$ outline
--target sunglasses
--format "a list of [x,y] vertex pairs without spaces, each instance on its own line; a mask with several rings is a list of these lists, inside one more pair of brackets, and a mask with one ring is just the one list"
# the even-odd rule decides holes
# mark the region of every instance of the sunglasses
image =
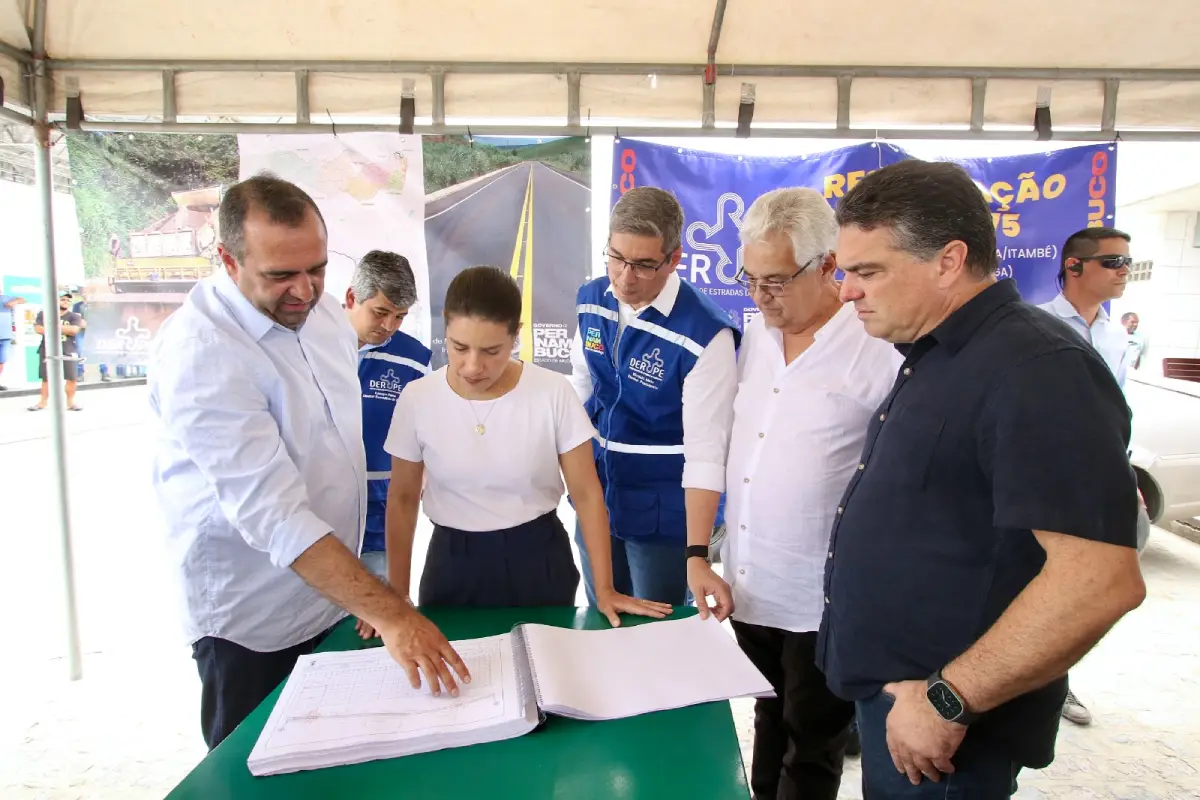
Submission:
[[1104,256],[1080,257],[1079,261],[1097,261],[1104,269],[1115,270],[1131,266],[1133,262],[1132,256],[1118,255],[1102,255]]

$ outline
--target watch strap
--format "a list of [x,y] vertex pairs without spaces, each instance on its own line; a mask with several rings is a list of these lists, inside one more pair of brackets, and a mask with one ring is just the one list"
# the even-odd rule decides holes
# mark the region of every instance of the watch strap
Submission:
[[709,555],[709,547],[706,545],[688,545],[685,549],[685,559],[690,559],[694,557],[704,558],[707,562]]

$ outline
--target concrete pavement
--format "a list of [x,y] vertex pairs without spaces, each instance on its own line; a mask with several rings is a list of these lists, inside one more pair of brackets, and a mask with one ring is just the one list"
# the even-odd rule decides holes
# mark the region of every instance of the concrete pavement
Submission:
[[[84,660],[84,679],[74,684],[66,680],[57,530],[50,523],[48,414],[26,412],[26,398],[0,400],[0,531],[5,553],[0,560],[0,606],[3,610],[5,641],[0,664],[0,796],[7,798],[161,798],[205,754],[198,726],[199,683],[188,647],[179,638],[175,594],[163,562],[160,518],[149,484],[150,427],[144,386],[88,394],[86,411],[68,415],[70,473]],[[1065,723],[1057,761],[1049,770],[1022,776],[1020,798],[1197,798],[1200,791],[1200,546],[1157,529],[1142,562],[1150,592],[1145,605],[1121,622],[1072,674],[1075,689],[1096,714],[1096,724],[1084,730]],[[751,754],[751,703],[738,702],[734,711],[747,763]],[[849,761],[842,798],[859,798],[857,762]],[[418,554],[430,530],[426,522],[419,531]]]

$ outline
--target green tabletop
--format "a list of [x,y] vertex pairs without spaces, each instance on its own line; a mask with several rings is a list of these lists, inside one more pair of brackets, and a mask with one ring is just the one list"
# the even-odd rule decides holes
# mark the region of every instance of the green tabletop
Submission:
[[[552,717],[538,730],[516,739],[353,765],[256,778],[247,769],[247,759],[280,693],[278,688],[174,789],[169,798],[287,798],[452,798],[525,799],[652,798],[656,800],[718,798],[724,800],[749,797],[736,731],[728,702],[713,703],[607,722],[588,722]],[[594,610],[567,608],[526,608],[485,610],[428,610],[428,615],[449,639],[468,639],[504,633],[521,621],[590,630],[608,626]],[[348,618],[336,627],[318,650],[348,650],[379,645],[379,640],[361,641]],[[695,614],[695,608],[677,609],[673,618]],[[622,618],[625,625],[640,624],[636,618]]]

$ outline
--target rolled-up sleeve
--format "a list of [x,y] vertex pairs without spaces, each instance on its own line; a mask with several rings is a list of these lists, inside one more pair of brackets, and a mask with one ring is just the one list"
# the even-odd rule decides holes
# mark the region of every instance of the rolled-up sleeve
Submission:
[[183,340],[157,359],[153,380],[155,401],[165,434],[190,459],[213,488],[223,514],[251,547],[267,553],[275,566],[287,567],[322,537],[332,532],[332,527],[311,511],[305,483],[280,437],[279,424],[269,411],[268,400],[251,373],[218,344],[192,338]]
[[709,342],[684,381],[682,392],[683,440],[685,462],[681,486],[720,492],[725,490],[726,461],[733,416],[733,406],[737,388],[737,360],[732,331],[724,328]]

